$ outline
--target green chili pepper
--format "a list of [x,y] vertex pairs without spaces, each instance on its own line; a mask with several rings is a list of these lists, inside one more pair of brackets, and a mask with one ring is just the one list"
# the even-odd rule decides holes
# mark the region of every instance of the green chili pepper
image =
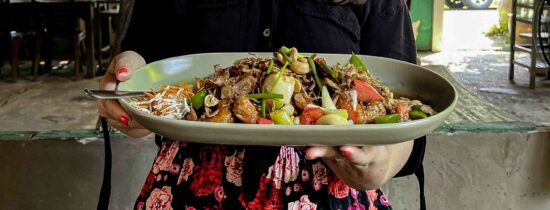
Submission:
[[267,74],[268,76],[271,72],[273,68],[274,63],[273,58],[272,61],[271,59],[267,69]]
[[354,53],[352,51],[352,55],[350,60],[351,64],[357,68],[361,69],[366,72],[368,72],[368,69],[361,59]]
[[328,65],[324,59],[320,58],[319,58],[315,60],[317,61],[316,62],[321,68],[321,69],[327,73],[335,79],[339,78],[338,77],[338,73],[337,72],[332,70],[332,68]]
[[392,123],[396,123],[400,122],[401,116],[400,118],[400,114],[389,114],[391,115],[387,115],[376,117],[374,120],[376,124],[383,124]]
[[421,109],[422,105],[413,105],[412,108],[412,110],[416,110],[421,111]]
[[246,97],[256,99],[282,99],[283,97],[283,95],[282,94],[272,93],[260,93],[258,94],[247,94]]
[[325,113],[328,114],[333,114],[338,115],[346,119],[348,119],[348,111],[345,109],[329,109],[325,110]]
[[314,63],[312,58],[310,57],[307,58],[308,62],[308,63],[313,73],[315,81],[316,82],[319,89],[320,91],[323,85],[320,80],[319,77],[318,73],[316,69],[315,63]]
[[271,120],[276,124],[283,124],[290,125],[294,124],[294,123],[291,116],[284,110],[277,110],[277,111],[270,113]]
[[277,109],[279,109],[283,107],[284,105],[284,103],[282,101],[278,100],[272,100],[274,107],[272,108]]
[[409,114],[411,118],[417,120],[415,119],[420,119],[427,118],[427,114],[421,111],[417,110],[413,110],[409,112]]
[[206,96],[206,90],[204,89],[202,89],[191,97],[190,100],[193,107],[196,110],[200,109],[203,106],[204,100]]

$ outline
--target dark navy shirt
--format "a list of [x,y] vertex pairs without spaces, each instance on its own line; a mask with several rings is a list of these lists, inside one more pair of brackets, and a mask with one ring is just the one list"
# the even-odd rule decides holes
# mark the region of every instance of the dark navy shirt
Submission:
[[123,49],[130,49],[138,52],[149,62],[167,57],[193,53],[208,52],[263,51],[272,52],[282,45],[296,47],[302,52],[334,53],[356,53],[388,57],[416,63],[416,49],[408,10],[403,0],[367,0],[364,5],[340,4],[310,0],[182,0],[144,1],[136,0],[134,10],[125,39],[122,44]]
[[[393,58],[413,63],[416,63],[416,48],[409,13],[404,0],[367,0],[363,5],[351,4],[340,4],[319,0],[165,0],[159,1],[136,0],[126,35],[122,42],[122,50],[134,50],[150,62],[169,57],[202,52],[258,52],[262,51],[273,52],[281,46],[296,47],[303,52],[330,53],[355,53]],[[405,167],[399,172],[398,176],[413,174],[423,159],[426,138],[415,139],[414,149]]]

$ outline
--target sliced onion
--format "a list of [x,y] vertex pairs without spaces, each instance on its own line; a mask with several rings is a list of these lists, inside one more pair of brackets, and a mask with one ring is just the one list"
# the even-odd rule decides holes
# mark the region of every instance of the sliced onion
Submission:
[[323,85],[322,90],[322,107],[326,109],[337,109],[325,85],[324,87]]
[[353,103],[352,102],[353,111],[356,111],[357,103],[358,103],[357,100],[358,102],[357,97],[357,91],[355,89],[351,89],[350,91],[349,89],[349,93],[352,99]]

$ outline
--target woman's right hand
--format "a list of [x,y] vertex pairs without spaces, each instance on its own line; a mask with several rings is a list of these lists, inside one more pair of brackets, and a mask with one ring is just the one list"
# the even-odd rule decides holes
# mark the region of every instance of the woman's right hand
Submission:
[[[146,63],[142,56],[132,51],[126,51],[119,54],[113,58],[106,73],[100,82],[100,89],[105,90],[115,90],[119,81],[125,81],[130,79],[134,70],[146,64]],[[98,100],[97,105],[98,111],[100,116],[105,118],[109,123],[110,125],[131,137],[144,137],[152,132],[144,128],[137,122],[131,119],[130,115],[123,109],[117,100]]]

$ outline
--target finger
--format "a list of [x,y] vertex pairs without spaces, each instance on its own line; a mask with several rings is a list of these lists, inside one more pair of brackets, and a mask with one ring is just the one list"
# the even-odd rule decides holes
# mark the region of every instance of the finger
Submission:
[[109,124],[110,125],[115,128],[119,130],[128,130],[128,127],[120,122],[119,120],[108,118],[106,118],[106,119]]
[[349,146],[344,146],[340,147],[341,154],[346,157],[349,161],[357,165],[361,165],[365,166],[369,164],[372,160],[374,154],[372,150],[372,147],[368,146],[363,147]]
[[318,158],[333,158],[339,155],[337,151],[332,147],[324,146],[312,146],[306,150],[306,157],[311,160]]
[[146,64],[144,59],[140,55],[135,52],[131,51],[126,51],[117,55],[113,60],[112,64],[108,70],[109,74],[115,77],[119,81],[125,81],[131,78],[133,71]]
[[122,108],[118,101],[114,100],[104,100],[105,111],[107,112],[111,119],[118,120],[119,122],[127,127],[132,128],[142,128],[144,127],[137,122],[137,121],[133,120],[129,114]]
[[131,77],[134,70],[144,65],[145,65],[145,60],[138,54],[132,51],[125,51],[115,56],[109,65],[107,72],[103,77],[100,82],[100,89],[111,90],[115,90],[117,85],[119,81],[123,81],[127,80]]
[[111,126],[125,134],[131,137],[137,138],[146,136],[150,134],[152,132],[148,130],[147,129],[133,128],[126,127],[119,122],[115,120],[109,119],[107,119],[108,122]]

